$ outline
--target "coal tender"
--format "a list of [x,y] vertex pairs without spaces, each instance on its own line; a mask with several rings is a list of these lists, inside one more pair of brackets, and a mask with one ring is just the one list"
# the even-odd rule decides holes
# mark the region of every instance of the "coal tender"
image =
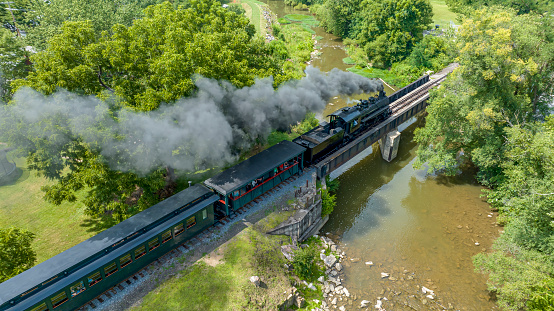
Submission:
[[342,108],[329,115],[329,122],[323,121],[318,126],[295,139],[292,141],[308,149],[303,157],[306,164],[315,163],[322,157],[333,150],[335,148],[345,144],[352,140],[363,131],[387,118],[391,113],[389,106],[389,100],[384,91],[380,91],[375,97],[369,97],[368,100],[362,100],[355,106]]

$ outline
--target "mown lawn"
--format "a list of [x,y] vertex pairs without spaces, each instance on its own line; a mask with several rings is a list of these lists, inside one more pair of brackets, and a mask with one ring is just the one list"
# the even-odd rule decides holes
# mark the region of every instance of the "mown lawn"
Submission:
[[433,21],[434,23],[440,25],[440,28],[445,28],[449,25],[451,21],[456,24],[458,23],[456,19],[456,14],[450,11],[444,0],[430,0],[431,4],[433,8],[433,14],[434,12]]
[[[283,266],[286,261],[280,251],[281,242],[288,243],[287,237],[266,235],[265,232],[287,218],[291,212],[285,213],[273,213],[252,226],[246,229],[195,264],[164,283],[144,297],[141,304],[131,310],[235,310],[277,310],[277,306],[287,297],[285,293],[290,287],[290,280]],[[262,287],[256,287],[248,281],[252,275],[258,275],[264,283]]]
[[[260,5],[265,5],[262,2],[254,0],[239,0],[242,4],[246,11],[246,15],[250,20],[254,26],[256,30],[256,32],[265,35],[265,21],[262,20],[262,15]],[[243,5],[245,4],[248,6]]]
[[105,228],[84,214],[84,205],[78,202],[72,203],[64,203],[59,206],[45,202],[40,187],[51,183],[44,178],[39,177],[28,169],[24,159],[20,158],[16,160],[17,170],[10,179],[0,181],[0,227],[6,227],[13,226],[33,232],[36,236],[33,247],[37,254],[37,264],[50,258],[96,234]]

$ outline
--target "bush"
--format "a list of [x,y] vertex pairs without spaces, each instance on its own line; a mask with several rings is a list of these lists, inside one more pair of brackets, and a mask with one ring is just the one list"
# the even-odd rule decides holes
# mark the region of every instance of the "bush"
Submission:
[[332,213],[336,204],[336,195],[331,195],[328,189],[322,189],[321,193],[322,197],[322,217],[324,217]]
[[317,255],[317,248],[310,246],[311,247],[301,248],[294,252],[293,264],[295,273],[302,279],[310,280],[319,275],[317,267],[315,264],[315,260]]

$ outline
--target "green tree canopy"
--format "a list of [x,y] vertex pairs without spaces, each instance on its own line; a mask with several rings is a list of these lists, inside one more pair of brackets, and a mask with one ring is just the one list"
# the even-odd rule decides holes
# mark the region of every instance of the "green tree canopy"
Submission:
[[441,170],[453,174],[457,170],[458,162],[455,158],[469,159],[479,167],[478,179],[488,185],[496,184],[501,175],[504,128],[511,124],[529,122],[546,113],[548,99],[552,94],[554,36],[551,18],[529,15],[515,16],[514,12],[507,12],[494,9],[484,9],[475,12],[471,19],[466,19],[458,31],[457,42],[460,52],[458,59],[460,67],[453,72],[446,83],[432,95],[431,104],[427,109],[429,113],[425,127],[416,131],[415,139],[420,143],[417,164],[429,163],[429,170]]
[[481,8],[484,6],[502,6],[514,9],[519,14],[524,14],[532,12],[541,14],[547,12],[553,13],[554,3],[549,0],[445,0],[450,9],[459,13],[468,13],[472,10]]
[[191,1],[191,6],[186,9],[182,7],[176,9],[168,2],[145,9],[145,17],[136,21],[129,27],[118,25],[114,26],[112,35],[105,32],[102,38],[97,38],[95,29],[91,21],[67,22],[62,26],[62,33],[54,36],[49,42],[49,49],[32,56],[34,68],[26,80],[15,81],[16,86],[27,85],[46,94],[54,92],[59,87],[78,93],[100,95],[105,92],[112,93],[124,99],[126,106],[145,111],[157,108],[161,102],[170,102],[192,93],[194,89],[193,77],[196,73],[206,77],[227,80],[239,87],[253,84],[255,77],[265,77],[280,72],[279,63],[275,61],[261,38],[254,36],[254,29],[247,18],[222,8],[219,2],[209,0]]
[[[64,22],[61,33],[51,38],[48,49],[31,56],[35,68],[26,79],[16,80],[13,85],[17,87],[27,86],[46,94],[51,94],[62,88],[81,95],[95,95],[108,100],[114,121],[120,116],[116,112],[122,107],[133,110],[148,111],[156,109],[163,102],[170,104],[177,99],[191,94],[195,91],[194,80],[196,74],[215,79],[224,79],[239,87],[252,84],[255,78],[281,73],[280,65],[284,60],[276,61],[262,39],[254,36],[254,28],[245,17],[222,8],[220,3],[212,0],[190,1],[190,6],[176,9],[168,2],[149,7],[144,11],[145,17],[134,22],[132,26],[115,25],[111,34],[106,32],[98,39],[91,21]],[[86,190],[85,203],[91,216],[111,215],[120,220],[148,207],[167,195],[173,174],[171,167],[162,167],[145,176],[129,172],[115,171],[107,165],[97,146],[86,143],[67,130],[67,121],[63,118],[52,118],[38,124],[21,123],[18,128],[3,128],[0,132],[6,141],[18,146],[32,169],[58,183],[44,188],[47,200],[55,203],[77,200],[76,191]],[[120,139],[117,132],[103,137]]]
[[143,17],[141,4],[153,4],[152,1],[110,0],[57,0],[55,1],[34,1],[30,10],[26,14],[27,19],[38,21],[38,25],[31,25],[26,28],[28,34],[27,40],[31,46],[38,50],[42,50],[46,49],[48,40],[54,36],[62,32],[62,26],[65,21],[90,21],[90,25],[95,35],[99,37],[104,30],[110,32],[115,23],[127,26],[131,26],[133,20]]
[[31,243],[34,238],[34,234],[30,232],[21,229],[10,227],[12,228],[0,228],[0,283],[5,281],[14,276],[32,267],[36,259],[36,254],[31,247]]
[[14,33],[4,28],[0,28],[0,101],[7,102],[11,94],[11,90],[10,83],[15,79],[22,78],[25,76],[27,67],[25,63],[27,58],[26,54],[29,54],[24,49],[23,43],[21,37],[16,37]]
[[427,30],[432,22],[432,8],[428,0],[404,0],[400,1],[390,0],[380,0],[374,1],[364,0],[361,4],[361,11],[358,17],[359,23],[355,25],[355,30],[359,44],[364,47],[369,59],[376,65],[383,67],[388,67],[394,62],[400,61],[409,55],[412,49],[423,37],[423,30]]

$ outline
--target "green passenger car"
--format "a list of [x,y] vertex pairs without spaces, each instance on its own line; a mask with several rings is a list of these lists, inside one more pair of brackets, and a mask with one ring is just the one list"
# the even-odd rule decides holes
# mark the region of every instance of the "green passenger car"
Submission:
[[205,181],[204,184],[219,194],[220,200],[216,205],[226,216],[240,208],[249,202],[262,195],[292,176],[299,173],[303,168],[303,155],[306,149],[299,145],[289,141],[283,141],[275,145],[223,172]]

